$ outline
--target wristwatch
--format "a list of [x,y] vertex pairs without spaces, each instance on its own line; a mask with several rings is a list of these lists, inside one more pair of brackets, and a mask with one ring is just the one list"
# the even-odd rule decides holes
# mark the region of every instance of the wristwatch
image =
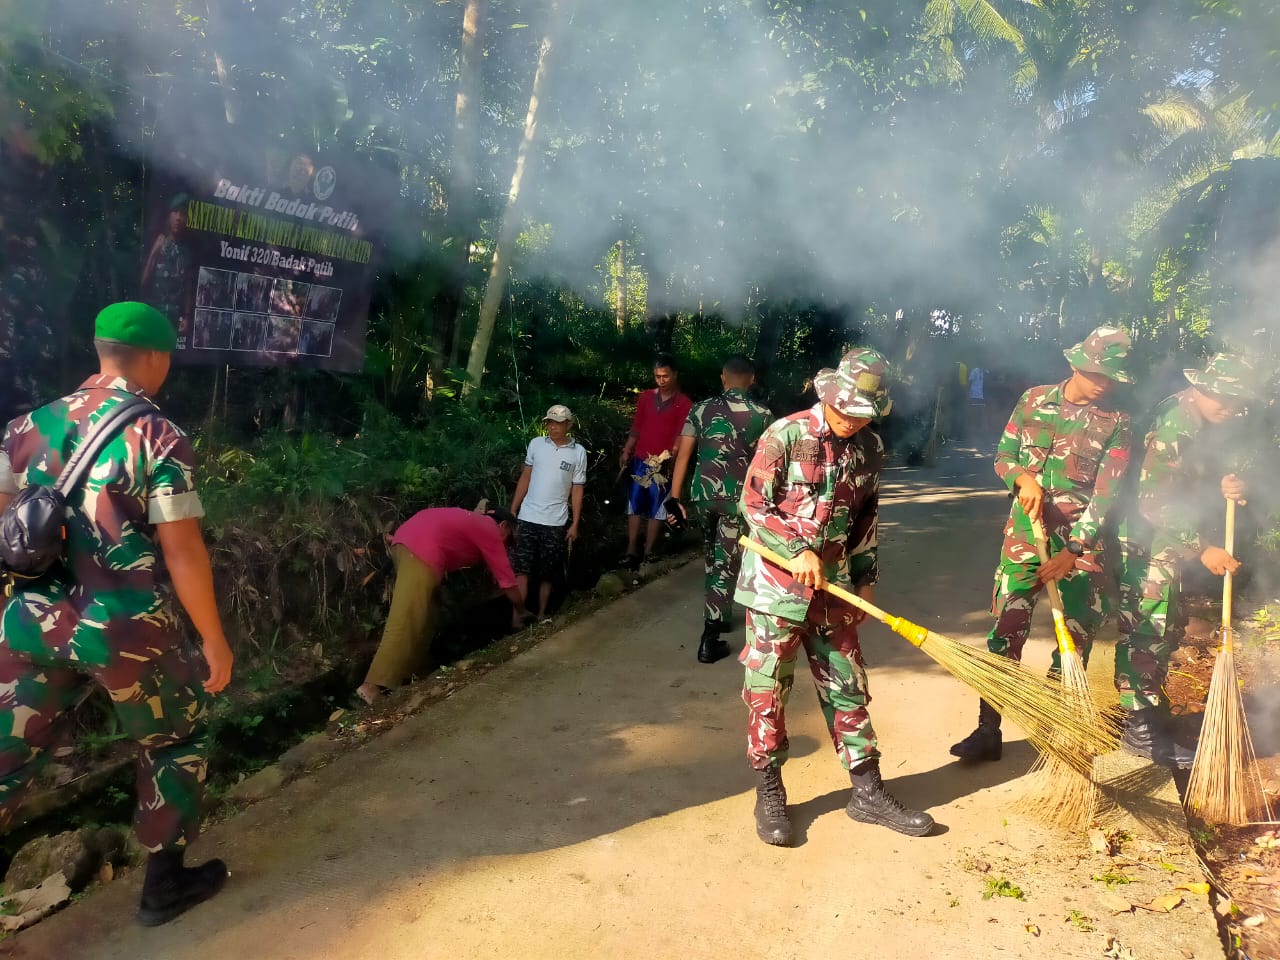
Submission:
[[1082,556],[1085,551],[1085,547],[1084,544],[1076,540],[1068,540],[1066,547],[1067,551],[1074,556],[1078,557]]

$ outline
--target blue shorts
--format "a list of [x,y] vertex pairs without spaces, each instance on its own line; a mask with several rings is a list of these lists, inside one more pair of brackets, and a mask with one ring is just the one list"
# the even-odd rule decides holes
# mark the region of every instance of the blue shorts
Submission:
[[652,472],[649,466],[642,459],[632,458],[630,466],[630,474],[632,478],[629,484],[627,502],[627,514],[639,516],[649,519],[662,521],[666,519],[667,514],[663,504],[669,495],[669,483],[651,483],[647,486],[636,480],[635,476],[648,477]]

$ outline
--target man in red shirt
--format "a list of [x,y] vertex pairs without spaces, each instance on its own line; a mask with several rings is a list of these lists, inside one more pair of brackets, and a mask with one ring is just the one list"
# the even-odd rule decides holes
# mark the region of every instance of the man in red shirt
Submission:
[[438,618],[437,588],[448,572],[484,563],[512,605],[512,629],[519,629],[524,623],[523,602],[506,550],[515,529],[515,518],[505,509],[497,508],[481,513],[459,508],[433,508],[417,512],[400,526],[390,538],[391,551],[396,570],[391,606],[380,645],[363,684],[356,691],[369,704],[384,691],[407,681],[426,658]]
[[628,545],[622,564],[629,569],[636,569],[641,561],[638,548],[642,519],[648,519],[643,559],[649,561],[666,516],[663,504],[668,495],[668,481],[654,459],[665,453],[668,459],[674,458],[679,442],[679,436],[692,405],[691,399],[680,391],[674,359],[668,355],[659,355],[654,364],[655,389],[640,393],[630,433],[620,455],[620,470],[630,470],[631,480],[628,496]]

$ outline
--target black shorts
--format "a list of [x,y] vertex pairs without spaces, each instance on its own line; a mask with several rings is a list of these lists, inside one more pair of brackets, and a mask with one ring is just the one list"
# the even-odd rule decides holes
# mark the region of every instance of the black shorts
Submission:
[[543,581],[556,582],[563,578],[567,549],[567,525],[550,526],[519,520],[517,524],[517,535],[513,555],[513,569],[516,574]]

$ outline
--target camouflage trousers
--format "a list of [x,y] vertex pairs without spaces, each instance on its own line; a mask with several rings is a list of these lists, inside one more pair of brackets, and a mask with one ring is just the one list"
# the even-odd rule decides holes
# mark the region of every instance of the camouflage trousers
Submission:
[[1117,642],[1115,683],[1122,707],[1128,710],[1161,705],[1170,659],[1181,640],[1185,627],[1185,620],[1180,605],[1180,577],[1176,557],[1163,553],[1153,557],[1141,550],[1126,546],[1121,562],[1119,627],[1122,638]]
[[747,609],[747,642],[740,659],[746,670],[742,697],[748,709],[748,760],[754,769],[784,764],[789,746],[785,723],[785,709],[793,684],[798,655],[803,647],[816,685],[820,704],[840,762],[847,769],[866,759],[878,757],[878,741],[867,711],[870,696],[852,607],[821,593],[814,599],[803,623]]
[[735,508],[723,509],[714,504],[701,504],[699,508],[703,523],[705,584],[705,620],[721,622],[728,620],[731,615],[733,594],[741,565],[741,547],[739,540],[742,533],[741,522]]
[[[988,636],[987,644],[989,651],[1020,661],[1028,637],[1037,600],[1044,589],[1037,576],[1039,560],[1018,562],[1003,557],[995,575],[992,611],[997,620]],[[1083,659],[1087,664],[1094,636],[1105,617],[1098,579],[1100,574],[1086,570],[1074,569],[1058,582],[1067,628]],[[1052,655],[1051,669],[1058,672],[1061,668],[1060,654],[1055,644]]]
[[196,665],[176,642],[164,650],[117,652],[105,666],[93,666],[48,654],[35,655],[16,651],[0,641],[0,833],[10,827],[26,790],[53,748],[68,734],[69,714],[95,684],[107,689],[122,733],[137,743],[135,832],[141,845],[150,852],[183,847],[198,835],[209,744],[206,720],[208,700]]

